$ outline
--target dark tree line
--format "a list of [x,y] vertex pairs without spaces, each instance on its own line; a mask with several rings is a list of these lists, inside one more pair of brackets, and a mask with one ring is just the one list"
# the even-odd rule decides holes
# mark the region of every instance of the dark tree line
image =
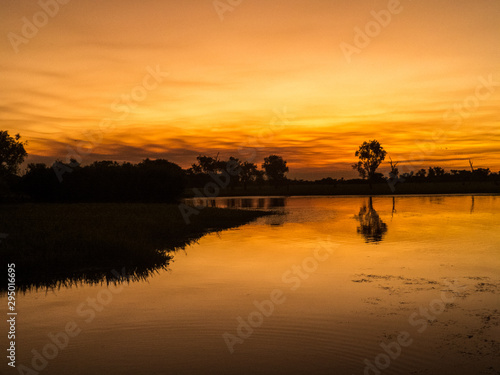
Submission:
[[[353,169],[357,170],[360,176],[363,180],[367,180],[371,187],[373,182],[380,182],[389,181],[393,184],[396,182],[456,182],[479,181],[491,181],[498,182],[500,173],[492,173],[489,168],[474,168],[472,161],[469,160],[470,166],[470,170],[453,170],[449,173],[440,167],[429,167],[428,170],[422,169],[401,174],[397,166],[399,162],[393,162],[391,158],[389,163],[391,170],[388,177],[384,177],[383,174],[376,172],[381,163],[385,160],[387,153],[377,140],[371,140],[363,143],[355,153],[359,160],[358,162],[352,165]],[[352,182],[357,180],[350,180]]]
[[[370,181],[373,183],[386,183],[392,179],[400,182],[427,183],[450,182],[457,183],[480,182],[492,182],[500,185],[500,172],[493,172],[488,168],[479,168],[472,170],[457,170],[453,169],[448,172],[440,167],[430,167],[427,169],[421,169],[402,174],[393,169],[386,177],[381,173],[375,173]],[[355,184],[366,183],[366,180],[361,178],[355,179],[346,179],[342,178],[338,179],[329,177],[313,181],[301,180],[291,180],[289,184],[308,184],[327,185],[350,184]]]
[[18,175],[20,166],[25,160],[27,153],[19,135],[12,137],[5,131],[0,131],[0,200],[27,199],[44,202],[175,202],[181,197],[185,189],[195,187],[202,188],[209,182],[221,177],[222,173],[231,168],[234,173],[226,174],[229,179],[228,188],[242,186],[245,190],[248,185],[269,183],[277,187],[286,181],[285,175],[288,171],[287,163],[281,156],[271,155],[264,159],[261,170],[253,163],[232,157],[227,160],[221,160],[218,155],[215,157],[199,155],[196,162],[186,171],[176,164],[163,159],[152,160],[146,159],[136,164],[127,162],[121,163],[114,161],[98,161],[86,166],[79,165],[75,160],[65,163],[57,161],[51,166],[40,163],[30,163],[22,176]]
[[[427,169],[421,169],[415,172],[411,172],[400,175],[406,182],[458,182],[481,181],[491,181],[493,182],[500,181],[500,172],[496,173],[492,172],[489,168],[473,168],[470,170],[457,170],[453,169],[447,172],[441,167],[430,167]],[[398,173],[395,177],[400,177]]]
[[[273,155],[263,161],[262,166],[265,170],[258,170],[254,163],[244,162],[232,157],[225,161],[207,156],[199,156],[196,163],[186,171],[176,164],[163,159],[152,160],[146,159],[137,164],[127,163],[120,163],[113,161],[97,161],[87,166],[81,166],[73,160],[69,163],[56,162],[52,167],[40,163],[28,165],[26,173],[11,186],[14,191],[25,195],[36,201],[61,202],[173,202],[178,200],[182,195],[185,188],[191,187],[202,187],[226,170],[230,166],[237,171],[237,175],[227,175],[231,180],[228,187],[233,188],[241,185],[245,190],[248,184],[262,184],[267,181],[277,186],[286,180],[285,174],[288,170],[286,163],[281,157]],[[64,178],[58,179],[57,170],[65,170]]]
[[31,199],[35,201],[60,202],[174,202],[180,198],[186,188],[202,188],[211,182],[225,179],[224,186],[230,189],[240,187],[245,190],[252,185],[258,186],[268,184],[275,187],[292,184],[357,184],[364,181],[370,184],[389,182],[450,182],[491,181],[500,184],[500,173],[493,173],[487,168],[474,168],[470,161],[470,170],[453,170],[446,172],[442,167],[431,167],[413,172],[400,174],[397,162],[390,161],[391,170],[388,177],[376,171],[388,154],[377,140],[362,143],[355,155],[360,160],[352,166],[358,171],[361,178],[348,180],[327,178],[314,181],[297,180],[289,181],[286,176],[289,170],[287,163],[281,156],[271,155],[265,158],[260,170],[256,163],[241,160],[232,156],[223,161],[217,156],[200,155],[192,166],[185,170],[176,164],[163,159],[152,160],[146,159],[136,164],[111,161],[98,161],[86,166],[81,166],[73,160],[68,163],[57,162],[50,166],[43,164],[29,164],[24,175],[18,176],[19,168],[26,158],[27,154],[19,135],[12,137],[5,131],[0,131],[0,200]]
[[236,173],[230,175],[229,189],[238,186],[242,186],[244,190],[250,185],[263,185],[267,182],[277,187],[283,184],[287,181],[286,174],[289,170],[287,163],[281,156],[271,155],[265,158],[260,171],[255,163],[240,160],[231,156],[228,160],[220,160],[217,154],[217,157],[203,156],[198,156],[195,164],[186,171],[189,187],[200,187],[212,180],[214,175],[220,174],[227,170],[229,165]]
[[42,164],[29,164],[27,173],[21,179],[17,187],[19,191],[26,194],[36,201],[89,202],[171,202],[176,200],[182,193],[186,184],[184,171],[177,165],[162,159],[154,160],[146,159],[138,164],[126,163],[119,164],[113,161],[97,161],[87,166],[76,166],[72,165],[70,173],[66,173],[60,182],[53,168]]

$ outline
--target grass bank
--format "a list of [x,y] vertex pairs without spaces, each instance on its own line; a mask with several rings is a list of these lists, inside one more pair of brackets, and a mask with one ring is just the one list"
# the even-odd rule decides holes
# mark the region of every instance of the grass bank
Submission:
[[187,225],[181,215],[177,205],[163,204],[24,204],[0,206],[0,233],[7,234],[7,238],[0,238],[0,257],[4,262],[16,264],[16,283],[20,289],[28,289],[32,287],[51,287],[83,281],[91,283],[115,278],[110,271],[114,269],[122,273],[123,268],[133,278],[144,278],[162,268],[166,268],[172,258],[172,251],[186,246],[209,232],[224,230],[244,224],[269,213],[258,211],[205,208],[197,215],[191,216],[191,223]]

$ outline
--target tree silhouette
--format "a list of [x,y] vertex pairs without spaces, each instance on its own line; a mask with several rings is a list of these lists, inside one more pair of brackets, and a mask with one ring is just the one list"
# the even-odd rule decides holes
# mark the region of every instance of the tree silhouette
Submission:
[[370,197],[368,202],[368,206],[365,204],[361,207],[358,216],[355,218],[360,222],[360,226],[356,229],[358,233],[364,236],[366,242],[368,243],[372,242],[376,243],[382,241],[384,236],[387,231],[387,224],[382,221],[379,216],[377,212],[373,207],[372,197]]
[[58,180],[56,175],[53,170],[42,163],[30,163],[27,167],[27,171],[21,180],[20,187],[21,191],[28,194],[34,201],[55,201],[61,193],[61,185]]
[[290,170],[287,166],[287,162],[281,157],[276,155],[271,155],[264,159],[262,166],[269,181],[277,187],[281,183],[286,180],[285,174]]
[[426,170],[422,168],[421,170],[420,168],[420,170],[416,172],[415,176],[419,178],[423,178],[422,179],[426,177],[427,170],[426,172]]
[[185,185],[185,173],[180,166],[163,159],[146,159],[137,164],[125,163],[120,164],[114,161],[97,161],[87,166],[75,166],[63,181],[59,182],[53,169],[43,164],[29,164],[27,172],[22,178],[19,184],[20,190],[36,201],[81,202],[176,202],[183,192]]
[[379,166],[385,158],[387,153],[376,139],[372,141],[365,142],[360,146],[358,151],[356,151],[355,156],[359,158],[359,162],[352,165],[353,169],[357,170],[363,179],[367,179],[370,185],[370,189],[372,186],[372,181],[376,175],[376,171]]
[[473,175],[484,179],[484,178],[488,177],[491,173],[490,169],[488,168],[478,168],[474,170]]
[[397,168],[398,162],[393,163],[392,158],[390,158],[390,163],[391,169],[390,176],[393,178],[397,178],[399,175],[399,169]]
[[428,172],[428,178],[432,179],[436,177],[441,177],[445,175],[445,172],[443,168],[439,167],[429,167]]
[[259,172],[257,169],[257,165],[253,163],[244,161],[241,165],[239,177],[243,185],[243,189],[246,190],[248,182],[255,181],[258,177]]
[[13,137],[10,136],[7,131],[0,131],[0,177],[2,177],[15,174],[19,171],[19,167],[23,162],[27,154],[24,146],[26,142],[20,142],[21,135],[17,134]]
[[226,175],[229,179],[229,187],[232,189],[236,188],[235,187],[239,182],[241,178],[241,171],[242,163],[239,159],[232,156],[230,156],[228,160],[229,161],[225,161],[221,162],[222,170],[225,171],[230,171],[228,170],[234,171],[234,175],[230,173]]
[[209,156],[201,156],[201,155],[197,157],[198,164],[193,164],[192,167],[193,171],[197,173],[211,173],[209,172],[215,173],[224,169],[223,162],[220,161],[218,155],[214,158]]

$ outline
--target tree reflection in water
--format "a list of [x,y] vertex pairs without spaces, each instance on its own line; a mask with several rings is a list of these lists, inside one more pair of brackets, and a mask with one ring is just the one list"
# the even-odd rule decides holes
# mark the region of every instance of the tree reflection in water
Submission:
[[387,224],[383,222],[377,212],[373,207],[372,197],[370,197],[368,202],[368,206],[365,204],[361,207],[359,213],[356,218],[360,224],[357,229],[357,232],[362,235],[365,239],[366,243],[376,243],[381,242],[388,229]]

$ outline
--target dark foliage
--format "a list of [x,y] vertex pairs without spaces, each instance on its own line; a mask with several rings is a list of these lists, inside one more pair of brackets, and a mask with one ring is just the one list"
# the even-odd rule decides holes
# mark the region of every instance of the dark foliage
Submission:
[[[154,160],[146,159],[138,164],[125,163],[121,164],[111,161],[101,161],[82,167],[77,165],[73,167],[60,163],[51,168],[43,164],[29,164],[27,173],[23,177],[18,185],[18,189],[36,201],[51,202],[55,201],[62,202],[174,202],[179,198],[185,188],[185,172],[177,165],[162,159]],[[66,168],[69,172],[64,174],[64,179],[59,181],[53,167]]]

